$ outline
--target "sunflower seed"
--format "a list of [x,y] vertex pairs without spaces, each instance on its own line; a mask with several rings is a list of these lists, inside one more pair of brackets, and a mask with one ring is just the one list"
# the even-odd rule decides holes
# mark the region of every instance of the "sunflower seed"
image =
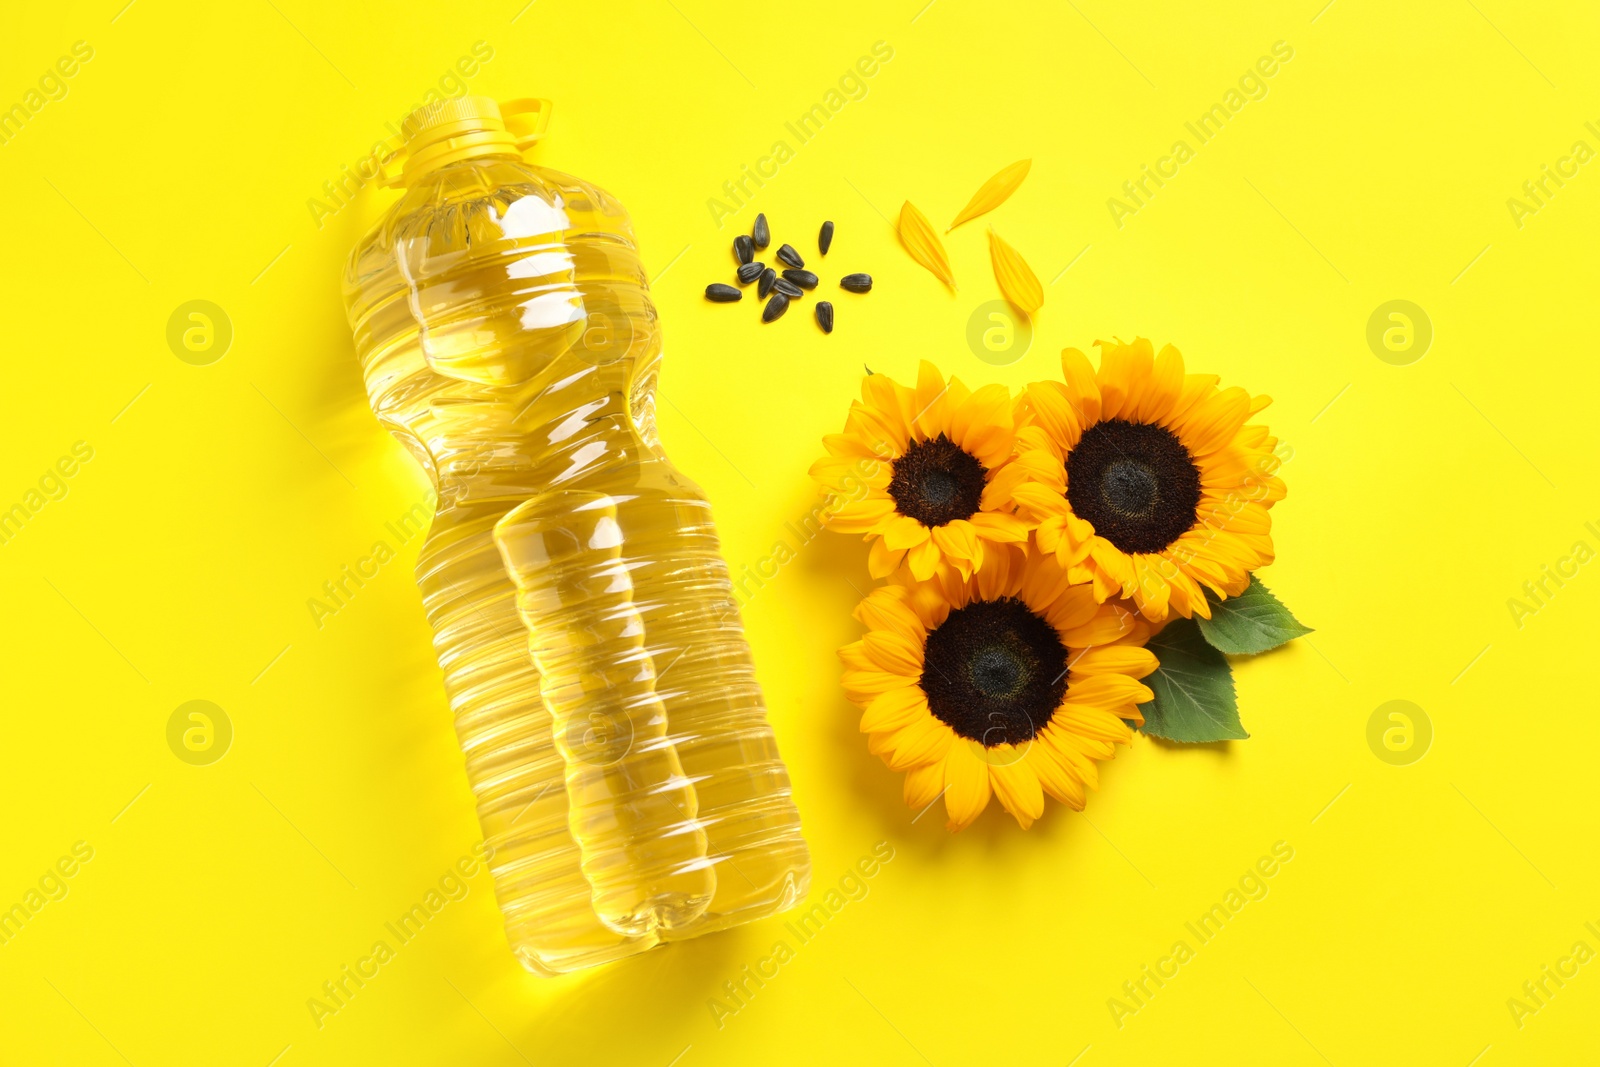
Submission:
[[757,261],[740,265],[737,271],[738,282],[742,285],[747,285],[761,276],[763,272],[767,269],[763,263]]
[[750,263],[753,259],[754,245],[751,237],[747,235],[740,235],[734,239],[733,248],[736,258],[741,265]]
[[791,298],[800,298],[803,294],[803,290],[797,285],[785,278],[778,278],[774,283],[773,288],[779,293]]
[[797,269],[804,268],[804,261],[791,245],[783,244],[776,254],[778,259],[787,266]]
[[803,289],[809,290],[815,288],[818,283],[817,275],[809,271],[793,269],[783,270],[783,277]]
[[764,213],[758,213],[753,226],[752,235],[754,247],[759,250],[767,248],[770,241],[770,230]]
[[765,298],[771,292],[777,280],[777,274],[775,269],[769,267],[764,270],[760,276],[758,284],[758,297]]
[[870,275],[865,273],[855,273],[843,277],[840,282],[840,287],[850,292],[863,293],[871,290],[873,281]]
[[822,225],[818,240],[818,245],[820,253],[825,256],[828,252],[833,238],[834,230],[834,223],[831,221],[825,221]]
[[815,305],[815,318],[824,333],[832,333],[834,324],[834,309],[832,303],[828,301],[821,301]]
[[789,305],[789,298],[781,293],[774,293],[767,303],[762,314],[762,322],[769,323],[784,315]]
[[738,289],[728,285],[719,283],[714,283],[706,287],[705,294],[708,300],[715,302],[736,302],[742,299],[742,292]]

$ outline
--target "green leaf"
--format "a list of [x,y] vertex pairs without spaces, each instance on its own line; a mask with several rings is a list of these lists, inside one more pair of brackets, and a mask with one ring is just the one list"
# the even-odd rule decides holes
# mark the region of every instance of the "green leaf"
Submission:
[[1142,732],[1180,742],[1196,743],[1249,738],[1239,720],[1231,669],[1224,655],[1205,641],[1194,619],[1176,619],[1149,641],[1146,647],[1158,657],[1161,666],[1142,681],[1156,694],[1154,700],[1140,706],[1145,722]]
[[1211,646],[1227,654],[1256,654],[1275,648],[1294,638],[1313,632],[1298,622],[1283,604],[1252,573],[1247,590],[1238,596],[1220,600],[1208,591],[1212,619],[1197,619],[1201,633]]

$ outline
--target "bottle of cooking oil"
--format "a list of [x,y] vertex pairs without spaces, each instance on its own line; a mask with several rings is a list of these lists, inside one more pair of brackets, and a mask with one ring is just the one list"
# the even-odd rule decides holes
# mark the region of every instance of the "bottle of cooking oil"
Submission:
[[550,974],[595,964],[786,909],[806,894],[810,865],[704,495],[667,460],[655,435],[654,388],[661,351],[660,331],[628,217],[616,200],[592,185],[523,160],[548,121],[549,103],[468,97],[427,105],[405,120],[399,200],[350,256],[343,286],[372,410],[433,478],[439,507],[419,557],[418,579],[466,760],[511,945],[529,969]]

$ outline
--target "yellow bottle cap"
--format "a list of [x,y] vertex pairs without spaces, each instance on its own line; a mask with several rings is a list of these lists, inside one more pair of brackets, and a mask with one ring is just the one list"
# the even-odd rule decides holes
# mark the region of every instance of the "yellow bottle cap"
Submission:
[[527,98],[499,103],[490,97],[467,96],[430,103],[412,112],[402,123],[404,165],[399,175],[384,183],[391,186],[409,185],[425,174],[463,159],[496,155],[517,155],[537,142],[545,133],[552,105],[548,100]]

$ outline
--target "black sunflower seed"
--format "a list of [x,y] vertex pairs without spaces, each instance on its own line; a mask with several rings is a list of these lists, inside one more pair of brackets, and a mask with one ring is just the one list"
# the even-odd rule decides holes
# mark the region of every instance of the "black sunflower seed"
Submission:
[[742,299],[742,292],[738,289],[722,283],[714,283],[706,287],[705,294],[708,300],[715,302],[736,302]]
[[850,292],[863,293],[871,290],[873,282],[871,276],[865,273],[855,273],[843,277],[840,282],[840,287]]
[[789,305],[789,298],[780,292],[772,295],[765,307],[762,314],[762,322],[769,323],[784,315]]
[[818,242],[819,252],[824,256],[828,253],[834,233],[834,223],[831,221],[825,221],[822,225],[819,235]]
[[763,263],[757,261],[740,265],[737,271],[738,282],[742,285],[747,285],[761,276],[763,272],[767,269]]
[[758,285],[758,295],[765,299],[772,290],[777,280],[777,274],[775,269],[768,267],[760,274]]
[[733,248],[736,258],[741,265],[750,263],[753,259],[754,245],[751,237],[747,235],[739,235],[734,239]]
[[803,289],[809,290],[815,288],[818,283],[818,278],[816,274],[808,271],[795,269],[788,269],[783,271],[783,277]]
[[770,240],[770,230],[764,213],[758,213],[753,226],[752,235],[754,246],[757,250],[763,250],[768,247]]
[[773,288],[779,293],[790,298],[800,298],[803,294],[803,290],[797,285],[785,278],[778,278],[774,283]]
[[786,243],[781,246],[776,254],[778,259],[787,266],[797,269],[804,268],[804,261],[791,245]]
[[821,301],[815,305],[815,318],[824,333],[832,333],[834,324],[834,309],[832,303],[828,301]]

